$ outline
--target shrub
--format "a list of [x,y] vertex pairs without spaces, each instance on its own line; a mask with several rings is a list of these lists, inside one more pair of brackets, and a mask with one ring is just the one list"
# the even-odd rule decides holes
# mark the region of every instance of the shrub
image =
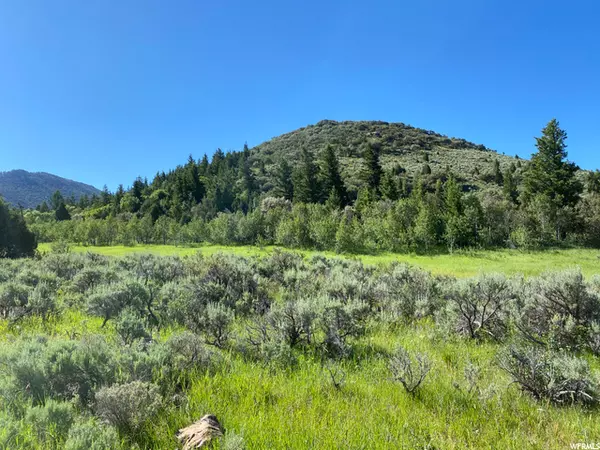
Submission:
[[36,432],[39,440],[46,443],[50,443],[58,447],[59,443],[64,441],[74,420],[74,411],[71,404],[52,400],[48,400],[43,406],[36,406],[27,410],[25,416],[25,422],[32,427]]
[[389,368],[392,374],[394,380],[400,382],[408,394],[414,395],[422,384],[431,369],[431,363],[425,354],[417,353],[412,357],[404,347],[399,347],[389,361]]
[[597,380],[593,379],[590,374],[589,368],[585,360],[562,353],[553,352],[533,347],[521,349],[513,347],[500,357],[500,367],[510,375],[515,383],[519,384],[522,390],[528,393],[538,400],[545,399],[557,404],[581,403],[586,404],[592,404],[597,403],[600,391]]
[[447,295],[449,301],[446,313],[452,327],[459,333],[473,339],[487,337],[500,341],[508,331],[515,296],[508,281],[502,274],[484,274],[471,280],[459,281],[451,286]]
[[55,290],[52,286],[45,282],[40,282],[33,290],[29,299],[28,306],[31,313],[41,316],[43,320],[47,319],[49,315],[56,311],[56,299]]
[[96,395],[95,410],[98,416],[107,423],[114,426],[121,431],[131,435],[137,432],[143,427],[145,423],[153,419],[159,412],[162,405],[162,399],[157,386],[153,384],[139,381],[132,381],[134,382],[123,384],[118,384],[108,387],[104,387],[99,390]]
[[405,264],[393,264],[390,268],[380,275],[377,281],[377,290],[381,299],[381,306],[382,312],[388,320],[395,321],[399,319],[410,320],[417,319],[434,314],[439,309],[439,294],[436,282],[427,272],[409,266]]
[[365,330],[365,323],[369,310],[368,306],[365,302],[355,301],[344,304],[338,301],[324,299],[323,309],[318,318],[321,329],[324,335],[323,345],[325,350],[330,357],[340,357],[345,356],[348,352],[348,338],[361,336]]
[[152,336],[147,331],[143,319],[134,310],[127,308],[120,314],[115,323],[115,330],[119,336],[126,345],[132,344],[135,340],[142,339],[148,339]]
[[566,348],[579,349],[586,345],[591,333],[592,322],[600,321],[600,295],[593,286],[586,283],[580,270],[567,270],[554,273],[548,273],[530,283],[527,290],[527,297],[518,324],[520,330],[529,341],[557,348]]
[[286,298],[282,303],[274,305],[269,314],[269,322],[279,339],[280,339],[292,348],[302,343],[310,344],[313,336],[313,324],[315,317],[314,307],[306,299]]
[[31,290],[28,286],[11,282],[0,285],[0,318],[19,318],[25,313]]
[[64,450],[118,450],[123,448],[116,430],[112,427],[99,423],[93,419],[84,419],[74,424],[69,431],[67,439],[64,446]]
[[205,319],[202,328],[202,333],[204,334],[206,343],[221,348],[226,344],[229,338],[230,328],[233,321],[234,315],[232,310],[218,303],[209,303],[206,308],[205,313]]

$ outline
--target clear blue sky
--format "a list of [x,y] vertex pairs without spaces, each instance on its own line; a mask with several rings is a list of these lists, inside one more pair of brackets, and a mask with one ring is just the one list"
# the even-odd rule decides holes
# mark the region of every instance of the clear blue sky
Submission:
[[218,148],[239,149],[246,140],[250,146],[321,119],[397,121],[482,143],[501,152],[528,157],[534,149],[534,137],[548,120],[556,116],[569,134],[569,158],[584,168],[600,168],[600,1],[509,0],[326,1],[80,0],[4,0],[0,4],[0,170],[19,169],[46,171],[101,187],[106,183],[112,191],[120,182],[128,186],[137,175],[152,177],[159,170],[167,170],[185,161],[190,152],[197,158]]

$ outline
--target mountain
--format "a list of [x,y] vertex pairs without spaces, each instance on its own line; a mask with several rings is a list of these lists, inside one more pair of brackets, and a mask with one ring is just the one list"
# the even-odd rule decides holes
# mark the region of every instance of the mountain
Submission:
[[0,172],[0,194],[6,201],[14,206],[21,206],[25,208],[33,208],[40,204],[44,201],[48,201],[53,193],[58,190],[66,198],[73,196],[77,199],[81,196],[86,195],[90,196],[94,194],[100,194],[99,190],[92,186],[43,172],[37,172],[33,173],[22,170],[13,170],[6,172]]
[[[380,121],[342,121],[323,120],[315,124],[278,136],[251,149],[253,160],[269,172],[282,159],[287,159],[292,166],[297,161],[301,148],[305,147],[317,157],[327,144],[332,144],[337,150],[345,182],[350,189],[356,189],[360,183],[359,173],[362,166],[362,152],[367,142],[376,143],[380,148],[382,166],[386,169],[399,164],[410,177],[419,172],[425,164],[429,165],[434,175],[443,172],[447,167],[465,183],[481,188],[492,182],[489,175],[492,171],[494,162],[497,159],[503,172],[511,163],[517,163],[518,158],[501,154],[482,145],[469,142],[464,139],[448,137],[435,132],[414,127],[400,123],[391,123]],[[261,181],[268,183],[268,176]]]

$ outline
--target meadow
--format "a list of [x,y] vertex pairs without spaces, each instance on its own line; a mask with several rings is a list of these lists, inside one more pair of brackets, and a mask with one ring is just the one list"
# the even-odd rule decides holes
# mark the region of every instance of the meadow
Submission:
[[[600,274],[600,250],[578,248],[574,249],[557,249],[541,251],[528,251],[504,249],[496,250],[459,250],[452,253],[425,255],[413,253],[390,253],[384,252],[373,255],[342,255],[330,252],[307,250],[293,250],[307,257],[321,255],[330,258],[338,258],[357,259],[366,264],[386,264],[398,262],[414,265],[437,275],[445,275],[463,278],[474,276],[481,272],[500,272],[509,275],[522,274],[526,276],[535,276],[547,271],[558,270],[579,267],[586,276]],[[92,252],[107,256],[122,256],[139,253],[146,253],[163,256],[189,256],[199,252],[208,256],[217,253],[226,253],[245,257],[270,255],[276,250],[286,250],[275,246],[234,246],[206,245],[194,247],[167,245],[107,246],[74,246],[70,249],[75,252]],[[42,253],[51,251],[52,243],[40,243],[38,249]]]
[[[42,258],[0,262],[0,364],[0,449],[60,449],[178,448],[177,431],[211,412],[223,425],[224,437],[212,442],[212,449],[405,449],[566,448],[577,442],[600,442],[600,415],[597,408],[600,341],[600,286],[593,276],[594,251],[562,250],[548,254],[508,252],[430,256],[386,255],[334,259],[303,251],[304,259],[295,253],[255,247],[219,247],[183,248],[157,246],[93,248],[103,256],[75,246],[70,253],[57,253],[41,247]],[[403,382],[421,370],[421,360],[430,369],[412,392]],[[529,275],[528,279],[479,272],[500,268]],[[579,262],[586,277],[574,269],[536,276],[549,268],[567,267]],[[396,262],[401,257],[420,267],[438,267],[434,274]],[[568,303],[554,310],[556,291]],[[474,278],[454,280],[448,273]],[[535,372],[536,379],[521,379]]]

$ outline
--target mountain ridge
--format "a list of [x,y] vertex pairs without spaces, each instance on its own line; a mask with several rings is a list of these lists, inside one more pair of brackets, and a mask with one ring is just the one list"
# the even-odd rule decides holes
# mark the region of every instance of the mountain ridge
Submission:
[[25,208],[33,208],[45,201],[49,200],[52,194],[58,190],[66,198],[73,196],[77,199],[81,196],[99,194],[100,190],[93,186],[46,172],[31,172],[21,169],[0,172],[0,196],[8,203],[14,206],[21,206]]

